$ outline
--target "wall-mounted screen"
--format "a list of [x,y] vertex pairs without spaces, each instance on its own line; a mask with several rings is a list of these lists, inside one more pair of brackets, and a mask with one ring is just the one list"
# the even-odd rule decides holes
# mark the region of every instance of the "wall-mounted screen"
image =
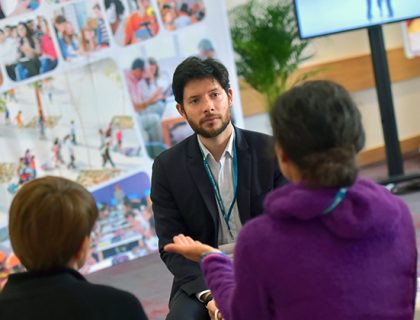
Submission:
[[419,0],[349,0],[345,1],[329,0],[294,0],[296,17],[299,29],[300,37],[303,39],[316,37],[378,25],[400,21],[420,17],[420,5]]

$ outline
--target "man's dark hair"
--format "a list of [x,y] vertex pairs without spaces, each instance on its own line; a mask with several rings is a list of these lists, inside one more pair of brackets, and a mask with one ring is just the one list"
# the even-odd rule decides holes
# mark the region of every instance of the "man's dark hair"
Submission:
[[179,11],[185,13],[189,15],[191,14],[191,12],[187,3],[182,3],[182,4]]
[[132,63],[131,68],[131,70],[139,69],[143,71],[145,66],[145,64],[144,60],[140,58],[136,58]]
[[106,0],[104,1],[105,7],[105,9],[109,9],[113,3],[115,6],[116,13],[117,15],[117,20],[120,20],[121,15],[123,15],[125,8],[123,4],[120,0]]
[[348,186],[354,183],[357,176],[357,169],[354,156],[363,148],[365,140],[364,130],[362,125],[360,112],[347,91],[341,86],[335,83],[327,81],[310,81],[293,88],[281,95],[277,100],[270,114],[274,137],[276,141],[290,160],[297,165],[301,172],[304,182],[311,186],[324,187]]
[[230,87],[228,71],[224,65],[215,59],[209,58],[204,60],[197,57],[189,57],[177,66],[173,76],[172,87],[176,102],[183,106],[183,99],[184,89],[188,82],[192,80],[209,78],[212,79],[217,80],[227,94]]
[[57,24],[61,24],[66,22],[67,21],[65,17],[66,16],[60,15],[59,15],[55,17],[54,23]]

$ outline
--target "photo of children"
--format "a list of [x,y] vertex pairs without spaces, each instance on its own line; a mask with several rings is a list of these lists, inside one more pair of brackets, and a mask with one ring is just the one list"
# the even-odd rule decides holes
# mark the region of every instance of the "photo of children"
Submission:
[[148,254],[154,252],[158,249],[158,242],[154,226],[154,221],[150,197],[150,177],[144,172],[138,172],[124,177],[115,179],[93,189],[92,193],[97,203],[99,211],[99,216],[92,234],[91,257],[90,262],[83,272],[91,272],[137,258]]
[[[122,79],[114,62],[108,59],[62,74],[17,87],[0,94],[0,117],[0,144],[3,151],[0,163],[0,217],[6,215],[11,199],[22,184],[34,178],[49,175],[57,175],[78,181],[87,187],[94,186],[106,180],[131,172],[140,166],[147,169],[150,165],[150,160],[144,156],[145,152],[133,120],[129,101],[126,97]],[[107,152],[108,161],[104,162],[104,152]],[[100,129],[105,132],[103,139],[99,134]]]
[[191,25],[200,21],[205,17],[205,8],[203,0],[190,0],[186,1],[182,0],[158,0],[159,9],[162,20],[166,29],[170,31],[176,30],[183,27]]
[[36,10],[39,6],[41,0],[0,0],[0,20],[6,18],[6,17],[10,17],[22,14]]
[[[108,180],[122,177],[139,168],[151,168],[151,163],[142,152],[142,147],[131,116],[131,108],[125,96],[122,80],[116,66],[112,60],[102,60],[73,71],[17,87],[0,94],[0,114],[3,118],[0,122],[0,144],[4,150],[0,163],[0,227],[7,225],[7,212],[14,194],[25,183],[37,177],[48,175],[59,175],[79,182],[88,187],[94,187]],[[136,190],[126,188],[124,183],[119,184],[127,197],[123,202],[124,208],[122,215],[126,222],[124,232],[119,236],[128,241],[134,238],[137,245],[131,243],[129,259],[155,250],[156,242],[148,201],[149,177],[145,183],[135,179]],[[105,267],[123,261],[126,257],[111,258],[112,250],[101,250],[102,255],[96,255],[98,261],[91,257],[90,262],[107,260],[101,265]],[[7,235],[0,242],[0,247],[7,257],[12,254]],[[108,156],[112,159],[114,166],[104,165],[103,160],[104,144],[108,149]],[[16,269],[10,261],[4,269],[7,273]],[[99,234],[108,232],[103,221]],[[105,244],[106,238],[98,238],[99,244]],[[103,138],[97,133],[104,130]],[[112,208],[113,201],[107,205]],[[136,191],[139,197],[133,196]]]
[[158,21],[150,0],[104,0],[104,4],[106,11],[107,19],[113,33],[115,40],[118,44],[126,46],[132,44],[144,41],[156,36],[159,30]]
[[91,54],[109,46],[109,37],[102,11],[98,1],[90,0],[67,5],[55,10],[53,20],[58,42],[63,59],[67,61],[71,61],[83,57],[87,57]]
[[46,73],[54,69],[57,65],[57,53],[50,33],[50,29],[46,17],[39,16],[34,19],[30,19],[25,21],[21,21],[16,25],[7,25],[0,29],[0,63],[5,64],[6,71],[10,79],[14,81],[22,81],[37,75]]

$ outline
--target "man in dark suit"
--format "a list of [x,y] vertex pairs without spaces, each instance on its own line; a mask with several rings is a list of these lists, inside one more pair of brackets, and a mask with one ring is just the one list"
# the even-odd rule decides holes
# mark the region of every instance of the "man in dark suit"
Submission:
[[90,284],[77,270],[84,264],[90,245],[90,235],[98,214],[95,200],[87,190],[75,182],[59,177],[46,177],[30,181],[22,186],[12,202],[9,217],[9,234],[13,250],[28,271],[10,275],[7,283],[0,295],[0,320],[55,319],[69,320],[78,319],[117,320],[121,319],[146,320],[147,318],[139,301],[135,296],[127,292],[103,285]]
[[175,70],[172,85],[178,111],[188,122],[196,134],[156,157],[153,167],[151,194],[161,257],[174,277],[169,306],[171,311],[166,319],[185,320],[213,318],[217,308],[210,292],[206,286],[198,264],[185,259],[180,255],[164,252],[163,247],[172,241],[173,236],[182,233],[202,242],[216,247],[234,242],[241,226],[247,221],[262,212],[262,200],[267,193],[278,185],[282,179],[272,150],[272,138],[266,135],[233,127],[231,120],[232,93],[227,69],[219,62],[213,59],[201,59],[194,56],[183,61]]

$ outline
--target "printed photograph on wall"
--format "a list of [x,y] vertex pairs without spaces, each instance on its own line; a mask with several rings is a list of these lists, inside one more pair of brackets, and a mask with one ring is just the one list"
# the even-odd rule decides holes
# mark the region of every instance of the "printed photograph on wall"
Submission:
[[142,166],[146,168],[150,166],[143,150],[131,116],[131,108],[123,87],[123,82],[114,62],[109,58],[68,73],[48,78],[26,85],[20,86],[2,93],[0,97],[2,114],[3,119],[0,123],[0,142],[3,151],[0,166],[0,226],[7,224],[7,212],[13,196],[24,183],[37,177],[48,175],[59,175],[78,182],[87,187],[92,187],[102,182],[130,172]]
[[0,63],[4,65],[9,78],[14,81],[21,81],[50,71],[56,68],[58,62],[56,49],[53,41],[51,37],[51,33],[49,24],[47,20],[44,16],[38,16],[23,20],[15,24],[0,25]]
[[98,187],[92,188],[92,194],[96,200],[99,212],[99,216],[92,234],[91,250],[82,272],[86,273],[95,271],[121,263],[155,252],[158,248],[158,241],[155,230],[155,226],[150,197],[150,177],[144,172],[138,172],[124,177],[111,180]]
[[158,34],[159,30],[158,20],[154,9],[150,0],[104,0],[104,5],[106,12],[107,19],[117,44],[125,46],[141,42],[154,37]]
[[196,23],[202,20],[205,16],[205,6],[202,0],[158,0],[159,9],[165,29],[171,31],[191,25]]
[[69,61],[76,60],[82,58],[87,58],[92,54],[110,46],[109,37],[104,17],[99,1],[91,0],[75,3],[66,5],[54,11],[53,21],[55,31],[61,54],[64,60]]
[[408,58],[412,58],[420,55],[420,19],[414,19],[405,21],[402,25],[405,51]]
[[[32,3],[33,7],[22,14],[0,20],[0,149],[2,153],[0,160],[0,286],[10,273],[22,270],[19,261],[13,253],[8,238],[8,211],[13,197],[23,184],[35,178],[50,175],[60,176],[79,182],[94,193],[100,212],[99,224],[95,229],[89,262],[82,272],[91,272],[149,254],[156,249],[153,215],[150,209],[150,181],[153,159],[162,151],[173,146],[192,134],[191,128],[177,111],[171,84],[174,70],[181,61],[189,56],[214,57],[221,60],[229,69],[233,91],[238,92],[231,47],[225,45],[228,34],[223,0],[179,1],[135,0],[68,0],[16,1],[0,0],[0,4],[6,3],[8,12],[11,3]],[[177,29],[164,28],[160,14],[164,4],[173,9],[171,18],[180,16]],[[240,111],[240,100],[234,100],[235,113]],[[186,15],[178,14],[177,10],[185,11]]]
[[0,20],[5,18],[27,13],[36,10],[40,5],[41,0],[0,0]]

